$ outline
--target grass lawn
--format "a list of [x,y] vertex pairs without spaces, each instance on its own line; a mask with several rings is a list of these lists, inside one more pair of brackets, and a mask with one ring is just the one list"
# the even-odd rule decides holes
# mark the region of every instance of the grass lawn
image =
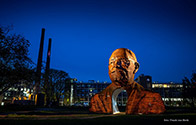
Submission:
[[23,124],[27,125],[31,124],[36,125],[56,125],[60,124],[67,125],[75,125],[73,124],[84,125],[90,124],[93,125],[98,124],[102,125],[109,124],[107,125],[117,124],[121,125],[123,124],[127,125],[128,124],[132,125],[145,124],[165,124],[174,123],[179,124],[193,124],[193,122],[196,122],[196,112],[192,110],[169,109],[168,111],[163,114],[159,114],[157,115],[153,114],[143,115],[125,115],[125,113],[117,114],[118,115],[106,114],[95,114],[89,113],[88,108],[84,108],[71,107],[67,108],[37,108],[29,110],[26,109],[22,110],[5,110],[5,108],[0,110],[0,125],[15,125],[15,124],[19,125],[23,125]]
[[75,124],[82,125],[93,124],[91,125],[98,124],[102,125],[106,124],[110,125],[115,124],[120,124],[122,125],[123,123],[128,124],[126,123],[133,124],[151,124],[151,123],[155,124],[159,123],[158,124],[166,123],[164,124],[173,123],[180,124],[178,123],[185,124],[191,124],[196,121],[196,114],[194,113],[190,113],[188,114],[174,114],[170,115],[166,114],[154,115],[151,114],[147,115],[122,115],[124,114],[118,115],[113,115],[93,114],[81,114],[60,116],[58,115],[47,117],[42,116],[42,117],[43,118],[30,115],[23,115],[13,116],[9,116],[6,118],[0,120],[1,125],[5,124],[10,125],[16,124],[23,125],[21,124],[29,125],[27,124],[42,125],[40,124],[46,125],[44,124],[50,125],[65,124],[63,125],[71,124],[69,125]]

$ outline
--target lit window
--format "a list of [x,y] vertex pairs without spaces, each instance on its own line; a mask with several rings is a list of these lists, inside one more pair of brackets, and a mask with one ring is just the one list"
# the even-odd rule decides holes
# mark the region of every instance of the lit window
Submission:
[[1,106],[4,106],[4,102],[3,103],[2,101]]
[[169,101],[169,98],[162,98],[163,101]]
[[167,88],[167,85],[165,84],[162,86],[165,88]]

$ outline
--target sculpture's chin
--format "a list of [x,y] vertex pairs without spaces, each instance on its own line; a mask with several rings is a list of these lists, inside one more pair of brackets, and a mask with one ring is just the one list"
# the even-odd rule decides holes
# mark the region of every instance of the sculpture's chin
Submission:
[[121,78],[123,79],[116,79],[115,82],[118,82],[122,87],[127,85],[128,82],[127,79],[125,79]]
[[111,74],[111,75],[114,81],[122,86],[126,86],[128,82],[128,77],[124,71],[116,71],[112,73]]

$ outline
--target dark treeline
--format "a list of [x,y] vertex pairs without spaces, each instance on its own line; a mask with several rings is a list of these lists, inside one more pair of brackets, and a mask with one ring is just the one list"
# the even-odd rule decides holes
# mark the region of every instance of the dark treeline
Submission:
[[196,72],[193,72],[190,80],[186,77],[182,80],[183,82],[182,81],[183,85],[183,94],[182,92],[183,96],[184,100],[183,100],[185,104],[187,104],[194,108],[195,108],[196,104]]

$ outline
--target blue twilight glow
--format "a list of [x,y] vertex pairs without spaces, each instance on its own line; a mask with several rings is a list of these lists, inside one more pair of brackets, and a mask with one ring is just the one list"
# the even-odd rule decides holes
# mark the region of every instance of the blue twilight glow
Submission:
[[181,82],[181,79],[185,76],[190,76],[193,70],[196,70],[196,6],[196,2],[192,0],[109,0],[28,0],[1,0],[0,15],[0,25],[6,26],[13,24],[14,28],[13,32],[24,35],[31,43],[30,52],[30,56],[34,62],[37,62],[38,53],[41,34],[41,27],[46,29],[44,48],[44,60],[46,61],[47,48],[48,44],[48,39],[52,37],[51,64],[51,68],[60,69],[66,71],[73,78],[75,77],[79,80],[85,81],[90,80],[110,81],[108,74],[108,63],[111,53],[116,49],[121,47],[130,49],[135,53],[139,63],[140,63],[140,70],[136,73],[136,77],[141,74],[151,75],[153,81],[167,82],[168,81]]

